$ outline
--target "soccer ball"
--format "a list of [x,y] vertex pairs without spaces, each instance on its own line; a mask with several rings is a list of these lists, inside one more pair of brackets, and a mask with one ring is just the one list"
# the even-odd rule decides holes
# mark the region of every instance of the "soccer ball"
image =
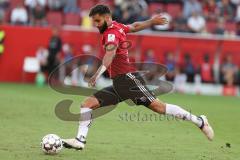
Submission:
[[54,134],[49,134],[45,136],[42,139],[41,143],[41,147],[42,151],[46,154],[56,154],[60,152],[60,151],[63,147],[61,138],[58,135]]

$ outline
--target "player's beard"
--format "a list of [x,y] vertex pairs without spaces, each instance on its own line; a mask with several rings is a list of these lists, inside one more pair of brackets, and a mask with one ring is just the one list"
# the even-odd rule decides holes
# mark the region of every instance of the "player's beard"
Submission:
[[102,34],[107,28],[108,28],[107,23],[105,20],[104,23],[101,27],[98,28],[100,33]]

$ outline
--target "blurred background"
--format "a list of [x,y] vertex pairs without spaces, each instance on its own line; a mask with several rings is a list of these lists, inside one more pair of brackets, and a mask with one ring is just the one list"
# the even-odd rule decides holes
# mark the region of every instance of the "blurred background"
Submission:
[[[136,21],[143,21],[148,19],[155,14],[161,13],[169,20],[169,24],[162,26],[154,26],[141,32],[134,34],[129,34],[128,38],[131,40],[132,45],[129,51],[130,58],[132,62],[149,62],[165,64],[169,72],[160,78],[174,83],[176,92],[196,94],[239,96],[240,76],[240,37],[240,0],[0,0],[0,82],[35,83],[40,86],[45,84],[50,73],[59,65],[70,60],[75,56],[88,54],[101,57],[103,53],[101,43],[101,36],[93,26],[91,20],[88,16],[90,8],[96,4],[107,4],[112,10],[113,19],[124,24],[130,24]],[[89,70],[93,72],[98,68],[92,59],[84,63],[80,60],[76,63],[72,63],[61,68],[56,79],[70,85],[81,85],[86,86],[87,84],[83,79],[85,68],[82,64],[88,64],[93,67]],[[100,80],[97,86],[102,87],[111,83],[106,73]],[[157,69],[153,75],[158,75]],[[155,81],[150,76],[149,81]],[[146,66],[140,66],[144,68],[149,68]]]

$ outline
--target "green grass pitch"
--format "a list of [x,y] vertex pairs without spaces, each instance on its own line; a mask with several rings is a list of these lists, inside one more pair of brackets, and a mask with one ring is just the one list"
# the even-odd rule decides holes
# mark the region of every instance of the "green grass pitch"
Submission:
[[[0,89],[0,160],[64,160],[68,159],[85,160],[146,160],[144,159],[154,160],[240,160],[240,98],[232,97],[201,96],[197,95],[190,95],[170,94],[158,97],[162,100],[169,103],[180,105],[196,114],[203,114],[207,115],[215,131],[215,137],[214,141],[210,142],[206,139],[199,129],[189,122],[172,120],[149,120],[144,119],[144,115],[150,115],[152,112],[142,106],[134,107],[127,106],[126,103],[120,103],[116,109],[104,116],[95,119],[88,136],[85,150],[79,151],[63,149],[58,155],[52,156],[45,155],[41,152],[40,145],[41,138],[45,135],[50,133],[54,133],[64,138],[75,137],[79,123],[62,121],[55,116],[54,109],[58,101],[65,99],[74,99],[71,111],[77,113],[79,109],[79,104],[84,97],[78,96],[63,95],[52,90],[48,87],[39,88],[32,85],[6,84],[1,83]],[[134,116],[130,119],[123,116],[127,115],[141,114],[140,120]]]

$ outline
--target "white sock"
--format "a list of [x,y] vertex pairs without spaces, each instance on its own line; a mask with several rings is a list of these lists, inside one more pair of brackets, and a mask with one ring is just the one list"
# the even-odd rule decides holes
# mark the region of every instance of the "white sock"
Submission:
[[171,115],[178,118],[185,120],[188,120],[192,122],[198,126],[199,127],[201,127],[203,122],[202,121],[200,118],[194,115],[187,111],[176,105],[170,104],[166,104],[166,114]]
[[87,136],[89,127],[90,127],[92,120],[92,109],[88,108],[81,108],[80,115],[81,113],[80,118],[80,119],[78,131],[77,138],[80,139],[82,138],[82,135],[85,139]]

